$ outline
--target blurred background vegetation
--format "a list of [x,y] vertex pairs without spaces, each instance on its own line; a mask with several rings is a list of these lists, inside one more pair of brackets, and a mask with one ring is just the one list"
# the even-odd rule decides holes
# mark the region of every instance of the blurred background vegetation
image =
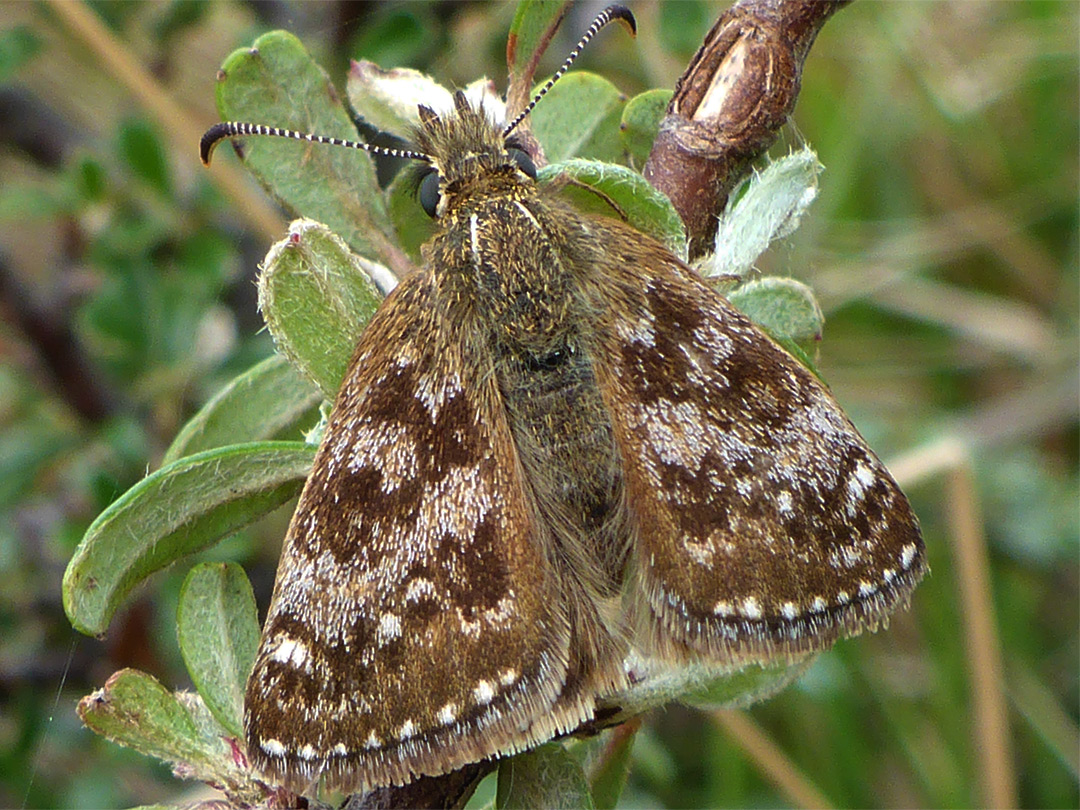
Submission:
[[[744,714],[709,715],[677,708],[649,717],[638,737],[624,806],[719,807],[802,805],[968,807],[1002,796],[1027,808],[1078,806],[1078,167],[1077,6],[1066,2],[972,2],[854,4],[827,23],[808,60],[794,122],[826,167],[819,197],[797,233],[772,249],[761,269],[794,275],[815,287],[828,318],[819,365],[843,405],[904,484],[923,522],[933,573],[887,632],[838,644],[793,688]],[[296,32],[342,87],[349,57],[423,69],[449,85],[488,75],[504,85],[505,34],[514,8],[480,3],[175,2],[57,5],[9,2],[0,7],[0,673],[0,807],[114,807],[193,796],[163,768],[81,729],[73,705],[119,668],[135,665],[177,688],[189,683],[175,641],[175,601],[187,565],[162,573],[124,609],[103,641],[77,636],[62,615],[59,578],[80,536],[100,510],[155,466],[177,429],[221,384],[272,351],[255,308],[253,277],[259,260],[284,227],[253,181],[231,199],[197,158],[197,134],[214,120],[214,73],[227,54],[274,27]],[[720,9],[715,3],[635,3],[641,35],[634,42],[616,30],[599,38],[578,65],[604,73],[628,93],[672,85]],[[265,610],[288,507],[201,556],[242,562]],[[598,7],[586,4],[571,15],[540,74],[553,69]],[[105,24],[106,38],[78,26],[71,7]],[[140,69],[155,83],[140,90]]]

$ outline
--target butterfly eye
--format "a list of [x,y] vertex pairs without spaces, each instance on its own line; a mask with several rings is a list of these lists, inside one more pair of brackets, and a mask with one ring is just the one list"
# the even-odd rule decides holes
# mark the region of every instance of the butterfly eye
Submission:
[[515,147],[510,147],[506,150],[511,158],[525,174],[531,178],[535,179],[537,175],[537,170],[530,156],[524,151]]
[[418,198],[421,205],[425,211],[430,217],[435,218],[440,197],[439,188],[440,177],[437,171],[433,169],[424,175],[420,182],[417,193]]

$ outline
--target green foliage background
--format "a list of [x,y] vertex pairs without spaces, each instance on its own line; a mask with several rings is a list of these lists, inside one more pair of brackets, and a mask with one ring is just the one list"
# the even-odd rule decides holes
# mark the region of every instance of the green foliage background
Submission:
[[[955,437],[973,460],[977,497],[964,498],[939,471],[906,487],[924,525],[933,572],[887,633],[846,642],[818,660],[801,682],[749,714],[811,786],[836,806],[974,806],[984,800],[967,633],[956,564],[955,522],[973,504],[986,530],[993,624],[1000,635],[1012,764],[1022,807],[1076,806],[1078,802],[1077,233],[1077,8],[1065,2],[973,3],[856,3],[827,23],[808,60],[794,122],[825,165],[820,196],[797,232],[768,253],[762,270],[794,275],[814,287],[828,318],[817,366],[886,462]],[[60,576],[82,533],[100,510],[154,468],[182,423],[226,381],[272,351],[255,310],[253,276],[270,238],[252,227],[248,210],[226,203],[190,144],[174,145],[175,128],[132,94],[50,5],[7,4],[0,20],[0,572],[0,806],[99,807],[181,800],[189,789],[161,767],[82,730],[73,705],[121,667],[136,666],[177,687],[189,682],[176,642],[176,601],[187,565],[162,573],[121,611],[103,642],[74,634],[60,608]],[[464,84],[486,73],[503,86],[505,37],[513,7],[463,4],[270,4],[170,2],[90,5],[199,129],[215,121],[213,73],[228,53],[277,26],[295,32],[342,87],[349,56],[422,69],[446,83]],[[624,806],[775,806],[796,801],[767,777],[743,727],[676,707],[650,718],[636,738]],[[671,85],[719,10],[713,3],[681,2],[637,5],[639,40],[600,36],[579,64],[606,75],[628,94]],[[289,509],[285,508],[198,557],[243,562],[264,610]],[[570,19],[541,72],[553,70],[587,19]]]

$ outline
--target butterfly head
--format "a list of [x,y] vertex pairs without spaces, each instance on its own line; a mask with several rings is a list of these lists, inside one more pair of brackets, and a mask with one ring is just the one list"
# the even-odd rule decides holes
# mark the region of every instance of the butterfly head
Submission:
[[507,136],[501,128],[492,122],[482,106],[474,108],[463,93],[459,91],[454,95],[454,111],[441,116],[429,108],[419,106],[420,123],[414,137],[417,149],[428,157],[428,163],[421,165],[417,193],[421,205],[430,216],[438,219],[449,206],[460,204],[469,198],[519,193],[532,185],[537,173],[534,162],[512,133]]

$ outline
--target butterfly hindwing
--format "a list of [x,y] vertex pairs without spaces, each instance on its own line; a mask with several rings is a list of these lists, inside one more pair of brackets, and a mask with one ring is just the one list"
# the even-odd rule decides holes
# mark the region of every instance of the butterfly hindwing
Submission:
[[491,755],[513,751],[555,733],[548,716],[566,677],[569,631],[535,536],[537,525],[526,496],[496,385],[483,356],[464,357],[467,344],[432,304],[430,274],[418,273],[400,284],[363,333],[285,542],[274,594],[245,700],[248,747],[261,768],[299,792],[324,774],[330,786],[349,791],[444,772]]
[[924,551],[916,519],[905,497],[822,383],[688,268],[654,243],[619,238],[621,225],[606,223],[594,231],[620,258],[617,271],[589,286],[597,309],[595,367],[623,462],[627,501],[636,525],[639,577],[659,634],[713,657],[763,659],[822,648],[838,637],[874,627],[906,598],[925,570]]

